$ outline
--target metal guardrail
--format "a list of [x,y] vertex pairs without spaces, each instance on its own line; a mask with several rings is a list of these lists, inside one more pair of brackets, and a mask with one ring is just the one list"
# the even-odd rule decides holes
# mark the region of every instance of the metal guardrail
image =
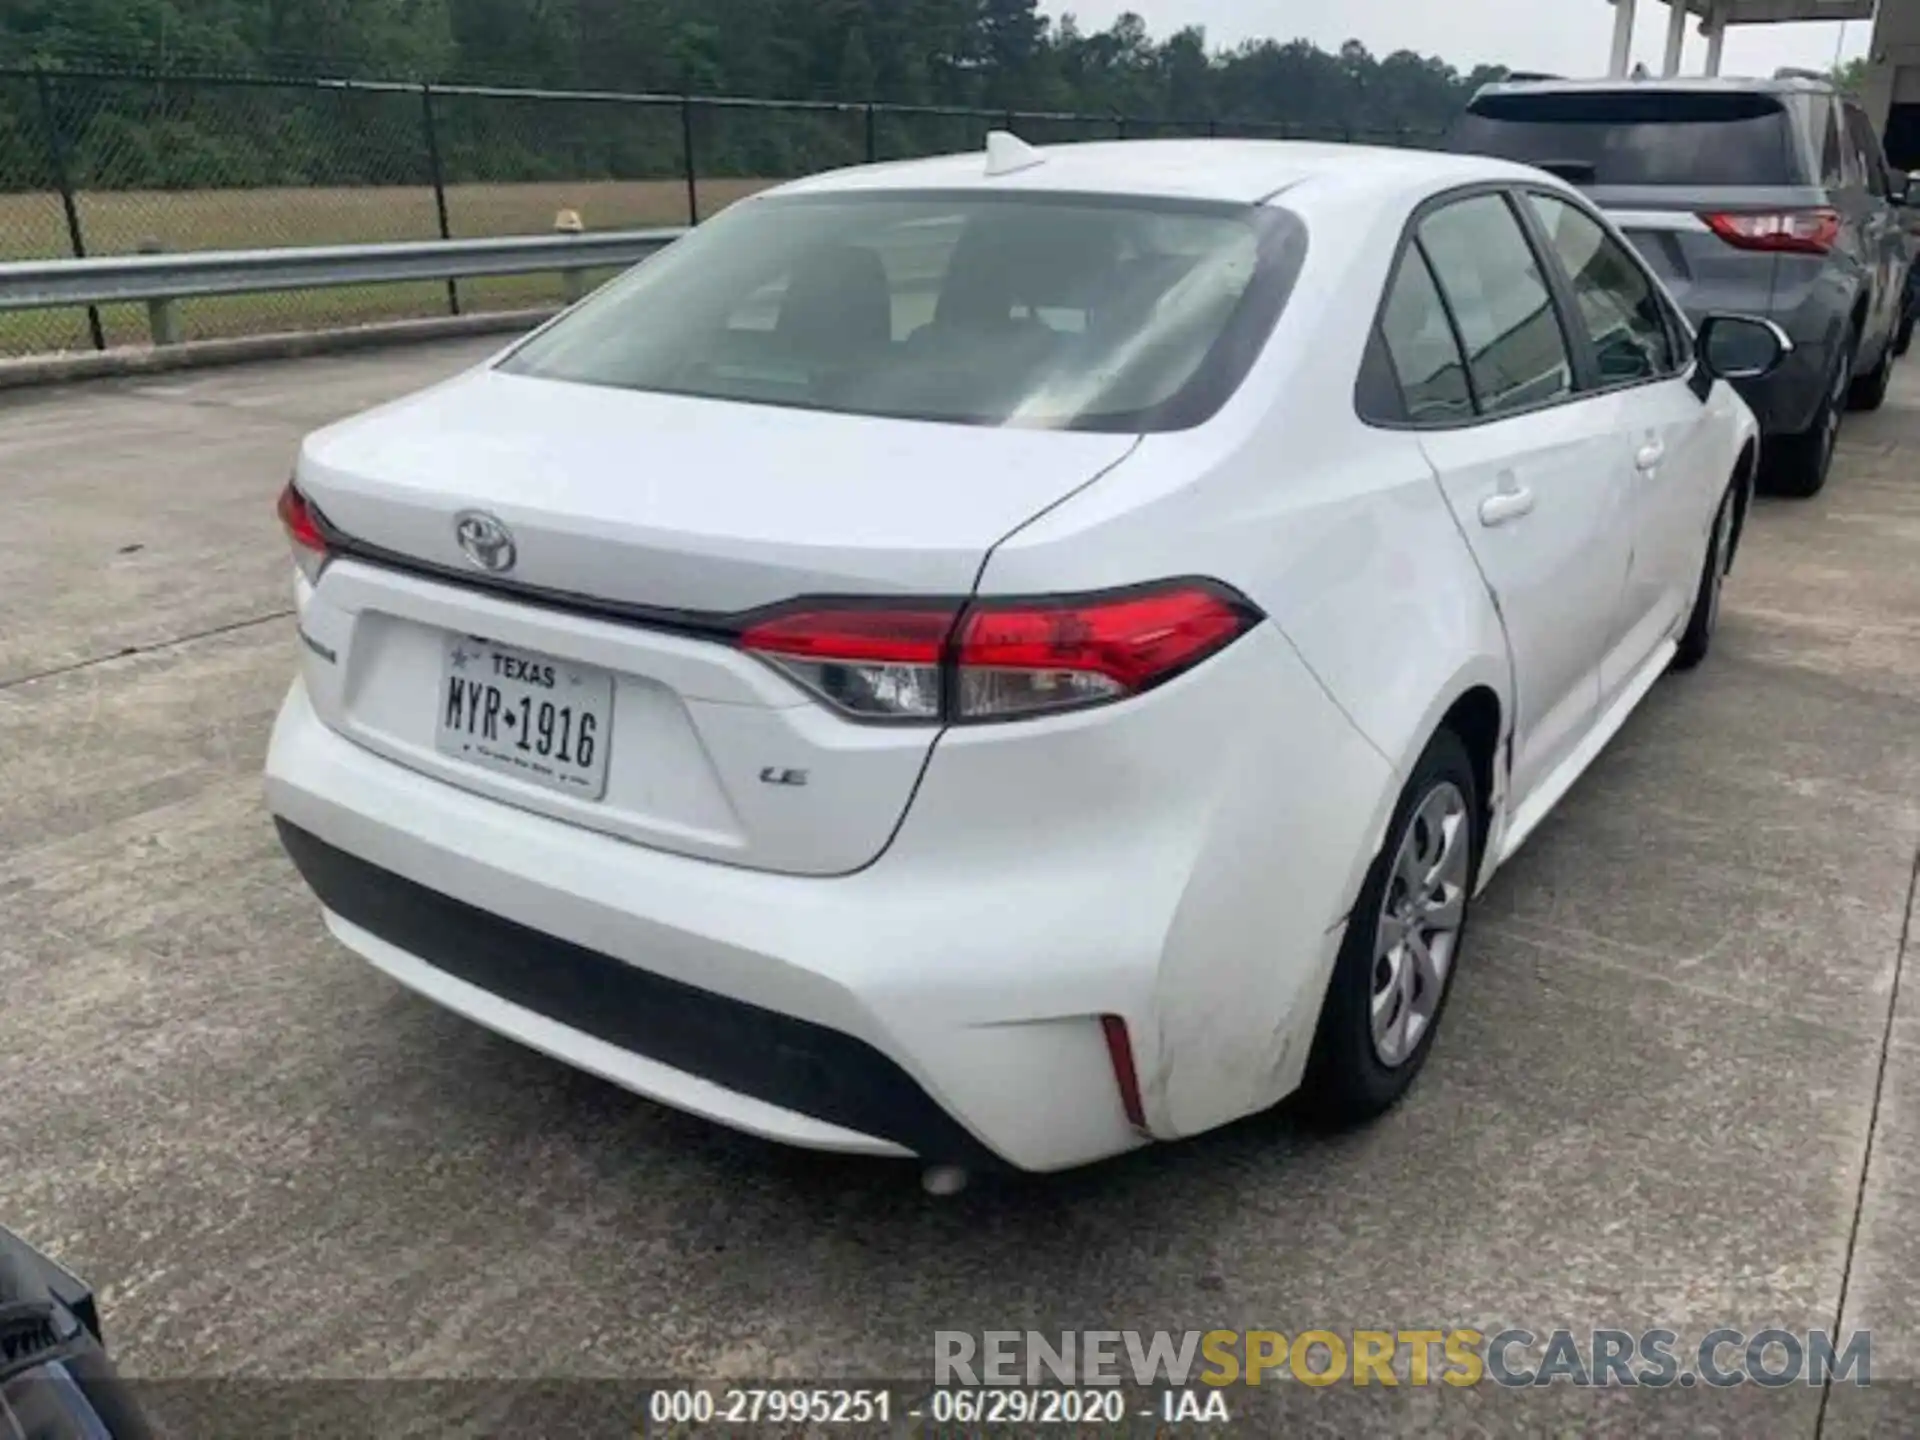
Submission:
[[[1402,93],[1387,125],[1364,66],[1339,84],[1267,87],[1251,99],[1264,114],[1210,113],[1211,103],[1154,113],[608,90],[195,71],[162,43],[154,66],[92,63],[57,37],[47,57],[13,64],[0,42],[0,256],[42,256],[61,249],[75,258],[127,249],[145,234],[197,245],[305,245],[319,205],[330,241],[501,235],[527,221],[509,187],[564,183],[554,203],[587,204],[602,225],[693,224],[734,198],[736,181],[771,181],[823,170],[973,149],[997,126],[1034,143],[1210,136],[1431,146],[1472,86],[1433,75]],[[261,314],[285,313],[286,329],[302,328],[321,310],[365,313],[356,295],[285,296],[238,307],[212,307],[194,318],[210,335],[252,327]],[[76,317],[42,309],[0,326],[0,355],[68,349]],[[87,337],[95,351],[126,339],[124,317],[87,309]],[[446,280],[446,314],[462,313],[458,281]],[[360,207],[373,193],[377,219]],[[48,63],[64,48],[74,63]]]
[[292,290],[520,274],[559,273],[574,277],[585,271],[627,267],[666,247],[687,231],[676,228],[498,238],[175,253],[144,253],[120,256],[0,262],[0,311],[147,302],[155,345],[177,343],[171,303],[180,299]]

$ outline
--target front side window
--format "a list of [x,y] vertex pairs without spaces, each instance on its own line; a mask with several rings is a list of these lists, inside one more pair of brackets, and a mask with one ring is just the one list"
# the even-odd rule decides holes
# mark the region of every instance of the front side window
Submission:
[[1308,243],[1299,217],[1274,207],[976,192],[844,193],[774,197],[737,204],[607,288],[510,355],[502,368],[525,375],[712,399],[971,424],[1142,431],[1179,428],[1202,421],[1238,386],[1276,320]]
[[1489,415],[1544,404],[1571,394],[1574,371],[1550,292],[1531,247],[1505,198],[1487,193],[1452,203],[1426,217],[1417,234],[1458,327],[1480,412]]
[[1677,368],[1675,351],[1656,288],[1643,269],[1593,218],[1574,205],[1540,192],[1528,192],[1527,199],[1572,285],[1580,317],[1597,357],[1600,381],[1604,385],[1627,383],[1672,374]]

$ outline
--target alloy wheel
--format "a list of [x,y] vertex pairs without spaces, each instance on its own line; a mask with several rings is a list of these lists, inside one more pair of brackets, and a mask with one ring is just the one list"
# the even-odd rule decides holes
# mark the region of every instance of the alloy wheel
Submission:
[[1420,801],[1403,829],[1387,881],[1377,923],[1370,1012],[1372,1041],[1377,1059],[1391,1069],[1412,1057],[1437,1014],[1465,918],[1472,829],[1466,799],[1458,785],[1442,780]]

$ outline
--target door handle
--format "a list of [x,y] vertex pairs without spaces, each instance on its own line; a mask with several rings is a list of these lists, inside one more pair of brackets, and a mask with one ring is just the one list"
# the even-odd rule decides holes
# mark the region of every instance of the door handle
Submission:
[[1644,473],[1653,471],[1663,460],[1665,451],[1662,443],[1655,441],[1642,446],[1635,454],[1635,467]]
[[1530,513],[1534,507],[1534,494],[1528,487],[1509,490],[1501,490],[1485,499],[1480,506],[1479,513],[1482,524],[1489,527],[1497,526]]

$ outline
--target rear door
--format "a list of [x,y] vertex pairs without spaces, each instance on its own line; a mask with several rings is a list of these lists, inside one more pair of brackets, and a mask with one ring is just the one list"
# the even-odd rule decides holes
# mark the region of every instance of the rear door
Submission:
[[[1508,196],[1484,191],[1448,202],[1423,216],[1402,261],[1383,321],[1383,337],[1416,424],[1425,419],[1422,445],[1499,608],[1512,650],[1516,694],[1512,794],[1519,804],[1561,763],[1595,723],[1600,697],[1599,671],[1620,601],[1632,533],[1624,475],[1628,464],[1614,396],[1578,396],[1572,355],[1551,290]],[[1448,404],[1448,387],[1457,368],[1468,405]]]
[[1532,190],[1525,195],[1545,248],[1554,256],[1568,284],[1579,329],[1591,355],[1593,393],[1614,399],[1628,443],[1630,464],[1626,476],[1633,529],[1623,593],[1599,675],[1603,707],[1632,681],[1655,651],[1681,623],[1693,599],[1708,527],[1725,479],[1708,474],[1719,462],[1705,404],[1688,381],[1688,337],[1670,320],[1654,282],[1628,246],[1615,239],[1595,217],[1564,195]]
[[1873,291],[1863,347],[1864,354],[1876,354],[1897,325],[1904,289],[1907,260],[1907,244],[1901,221],[1888,193],[1886,166],[1882,149],[1863,110],[1848,103],[1843,108],[1847,135],[1862,177],[1862,194],[1859,204],[1862,254],[1873,275]]

